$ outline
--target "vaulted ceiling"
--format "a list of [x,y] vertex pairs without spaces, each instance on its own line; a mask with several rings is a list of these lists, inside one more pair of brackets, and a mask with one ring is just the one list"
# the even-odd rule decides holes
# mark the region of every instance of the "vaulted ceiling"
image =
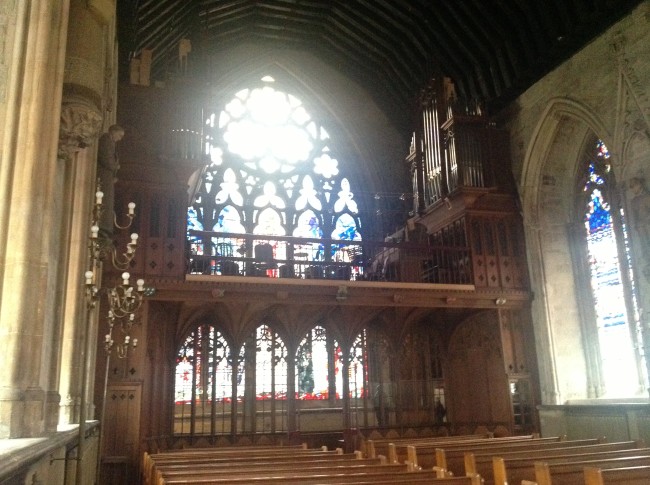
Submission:
[[262,42],[269,45],[306,51],[333,66],[365,88],[398,126],[407,127],[409,112],[420,91],[435,72],[440,72],[453,78],[460,93],[483,101],[491,112],[496,111],[628,12],[643,0],[259,0],[118,0],[119,32],[122,61],[146,47],[154,50],[153,79],[162,79],[171,61],[177,57],[179,40],[185,38],[196,39],[209,56],[244,41]]

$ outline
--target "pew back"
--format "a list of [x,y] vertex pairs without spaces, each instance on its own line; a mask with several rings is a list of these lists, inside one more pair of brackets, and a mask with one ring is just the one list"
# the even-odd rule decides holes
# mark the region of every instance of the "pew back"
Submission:
[[650,483],[650,466],[636,466],[634,467],[628,467],[605,469],[594,467],[584,467],[584,481],[585,485],[646,485]]
[[[638,455],[634,456],[623,456],[608,458],[604,457],[587,459],[567,460],[563,462],[549,462],[547,461],[534,463],[533,468],[534,477],[539,485],[584,485],[584,467],[617,468],[636,466],[646,466],[650,465],[650,455]],[[530,470],[527,469],[525,478],[530,479]],[[516,476],[514,477],[509,474],[509,479],[516,480]],[[495,484],[504,482],[497,482],[495,475]],[[522,468],[519,476],[521,476]]]
[[[639,454],[650,453],[650,449],[643,449],[639,447],[642,443],[638,441],[626,441],[624,442],[605,443],[590,445],[582,445],[531,449],[493,453],[475,453],[469,452],[465,453],[464,472],[479,474],[487,481],[492,481],[494,477],[494,468],[493,457],[498,456],[506,462],[511,470],[527,464],[532,465],[535,461],[552,460],[559,461],[574,456],[579,456],[581,460],[590,457],[605,457],[608,452],[621,452],[620,456],[627,454]],[[612,457],[620,455],[609,455]]]

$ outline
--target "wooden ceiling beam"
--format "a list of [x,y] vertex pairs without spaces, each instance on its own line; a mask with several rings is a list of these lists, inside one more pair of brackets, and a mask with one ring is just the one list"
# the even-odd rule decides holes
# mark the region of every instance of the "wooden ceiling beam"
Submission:
[[430,77],[442,73],[454,79],[460,93],[494,102],[505,103],[643,0],[549,0],[545,2],[526,0],[463,0],[459,2],[433,2],[429,0],[285,0],[140,0],[135,8],[131,0],[118,0],[121,60],[145,47],[154,48],[154,77],[164,78],[168,64],[177,54],[177,42],[184,37],[192,37],[200,29],[216,51],[244,39],[261,40],[311,52],[334,66],[338,66],[375,96],[377,103],[388,109],[388,117],[404,120],[405,104],[413,102]]
[[419,17],[424,19],[424,25],[437,41],[452,48],[451,57],[461,63],[466,78],[474,80],[476,85],[480,89],[476,92],[472,93],[473,97],[483,98],[490,97],[493,93],[493,88],[486,77],[486,72],[485,67],[473,50],[468,48],[468,42],[456,31],[450,26],[450,19],[446,18],[442,15],[436,15],[435,12],[429,11],[432,7],[430,3],[426,1],[426,5],[421,5],[416,13]]

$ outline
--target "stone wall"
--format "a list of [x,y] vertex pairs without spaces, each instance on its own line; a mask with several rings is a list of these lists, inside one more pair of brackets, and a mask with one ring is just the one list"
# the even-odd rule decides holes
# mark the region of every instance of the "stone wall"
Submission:
[[[576,174],[586,140],[594,135],[604,141],[609,150],[622,206],[629,207],[632,194],[627,189],[630,178],[641,177],[650,182],[650,67],[650,4],[645,2],[629,15],[534,85],[498,116],[510,129],[513,169],[521,197],[526,227],[527,249],[535,299],[533,307],[543,400],[550,404],[586,397],[599,397],[601,392],[594,371],[595,357],[584,343],[590,330],[579,321],[580,288],[576,288],[570,232],[576,220]],[[637,278],[641,296],[640,307],[649,307],[650,287],[647,278]],[[635,230],[630,231],[635,261],[645,260],[640,251],[643,242]],[[634,270],[639,277],[643,272],[642,265],[637,263]]]

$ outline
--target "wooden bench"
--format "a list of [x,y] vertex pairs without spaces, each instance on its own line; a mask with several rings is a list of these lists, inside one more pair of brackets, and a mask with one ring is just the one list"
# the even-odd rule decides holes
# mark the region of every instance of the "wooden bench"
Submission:
[[646,485],[650,484],[650,466],[635,466],[633,467],[628,467],[604,469],[595,467],[584,467],[584,485]]
[[146,453],[143,456],[143,480],[145,484],[155,484],[155,477],[154,468],[166,465],[183,464],[190,463],[194,465],[211,464],[244,465],[251,462],[258,462],[277,463],[282,461],[296,463],[317,460],[359,460],[362,456],[360,452],[344,454],[340,448],[334,451],[300,449],[292,450],[286,450],[279,446],[274,449],[214,448],[173,451],[150,455]]
[[387,455],[388,446],[390,443],[397,444],[439,443],[441,444],[449,442],[473,440],[493,439],[491,432],[483,435],[478,434],[464,435],[441,436],[437,436],[417,438],[410,438],[406,437],[398,438],[366,439],[361,442],[361,451],[364,452],[364,456],[371,458],[379,454]]
[[585,469],[596,467],[602,470],[609,469],[634,467],[643,466],[650,466],[650,455],[640,455],[612,458],[603,458],[592,460],[584,460],[561,463],[537,462],[535,465],[535,479],[539,485],[585,485]]
[[585,455],[590,454],[594,457],[607,452],[620,451],[632,451],[637,454],[643,442],[639,441],[632,441],[592,444],[584,444],[584,440],[560,442],[561,447],[553,446],[538,448],[529,448],[525,450],[494,450],[479,453],[465,452],[464,463],[464,473],[478,473],[487,481],[491,483],[494,479],[494,468],[493,459],[496,455],[506,461],[510,460],[523,459],[531,462],[577,455]]
[[522,480],[534,480],[540,485],[554,483],[584,485],[583,469],[587,466],[597,466],[605,468],[645,465],[650,465],[650,449],[639,449],[575,455],[550,458],[545,458],[543,462],[536,459],[514,459],[504,460],[498,456],[493,459],[494,471],[494,485],[505,485],[509,483],[518,483]]
[[292,473],[275,472],[271,469],[267,475],[242,475],[219,478],[213,476],[199,477],[180,477],[168,479],[164,476],[156,485],[174,485],[184,483],[191,483],[195,484],[208,483],[216,484],[227,483],[235,485],[250,484],[300,484],[304,485],[327,484],[382,484],[387,483],[404,485],[418,483],[427,483],[431,485],[481,485],[481,480],[479,476],[469,477],[438,478],[434,471],[385,471],[369,469],[365,472],[354,470],[331,472],[321,472],[313,473],[296,471]]
[[251,462],[234,466],[226,463],[213,464],[215,463],[198,464],[190,462],[186,463],[156,465],[156,471],[167,477],[179,475],[206,475],[211,474],[217,476],[225,474],[232,475],[237,475],[245,473],[257,473],[264,474],[270,470],[274,472],[287,472],[299,470],[320,471],[351,469],[366,469],[370,467],[382,467],[382,470],[389,471],[393,469],[398,470],[413,471],[413,467],[405,464],[388,465],[385,459],[375,458],[376,459],[346,460],[319,460],[303,462],[298,464],[290,461],[266,462]]
[[[488,444],[474,444],[466,447],[442,448],[435,449],[435,465],[448,470],[456,475],[463,475],[466,469],[465,460],[466,453],[487,454],[494,456],[503,453],[522,451],[528,451],[599,444],[603,441],[598,439],[572,440],[568,441],[561,437],[555,437],[551,438],[543,438],[519,442]],[[423,462],[418,458],[418,464],[427,466],[429,462]]]
[[436,449],[450,449],[461,450],[472,449],[475,447],[489,447],[501,445],[508,445],[518,443],[526,443],[542,441],[558,441],[564,438],[559,437],[539,438],[534,435],[497,438],[487,438],[472,440],[449,441],[442,443],[432,441],[430,442],[420,442],[411,444],[403,443],[389,443],[386,455],[390,462],[399,462],[410,461],[415,462],[424,468],[428,468],[436,465],[440,466],[436,461],[435,457]]
[[323,476],[357,476],[361,474],[369,476],[373,475],[390,476],[414,471],[411,466],[405,465],[372,464],[363,462],[359,464],[343,464],[335,466],[327,466],[322,464],[314,466],[304,464],[299,467],[274,464],[268,464],[264,467],[235,467],[225,466],[220,469],[199,467],[181,469],[163,468],[157,469],[158,483],[175,483],[179,480],[188,480],[193,483],[208,479],[218,483],[226,481],[230,483],[240,483],[255,480],[269,480],[281,477],[289,478],[302,477],[309,478]]
[[420,471],[410,464],[388,465],[384,456],[373,459],[363,459],[360,452],[348,454],[319,451],[308,453],[303,452],[288,454],[283,450],[247,450],[243,454],[239,448],[219,449],[185,450],[144,456],[154,476],[150,476],[150,483],[157,485],[170,485],[184,483],[215,483],[245,484],[249,483],[288,484],[365,484],[370,485],[391,484],[481,485],[480,476],[467,477],[444,478],[441,470]]

